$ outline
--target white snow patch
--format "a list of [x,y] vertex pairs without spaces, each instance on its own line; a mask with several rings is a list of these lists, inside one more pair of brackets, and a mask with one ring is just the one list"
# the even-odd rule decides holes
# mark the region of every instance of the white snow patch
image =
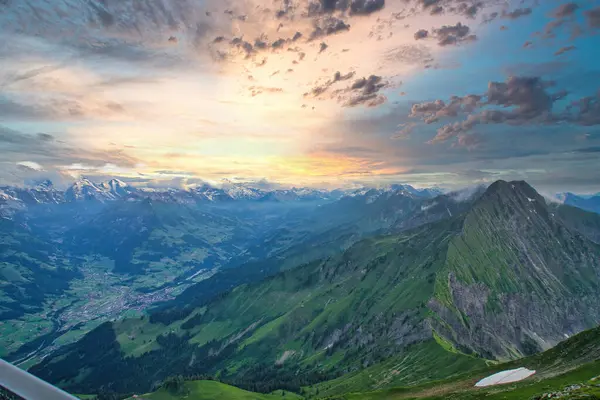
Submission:
[[537,200],[532,198],[527,197],[527,198],[529,202],[533,202]]
[[529,370],[525,368],[521,367],[521,368],[503,371],[497,373],[483,379],[476,383],[474,387],[484,387],[496,385],[516,382],[521,381],[535,374],[536,370]]

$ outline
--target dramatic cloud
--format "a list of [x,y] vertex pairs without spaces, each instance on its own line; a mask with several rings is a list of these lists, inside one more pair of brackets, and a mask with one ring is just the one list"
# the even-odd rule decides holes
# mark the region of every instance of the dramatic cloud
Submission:
[[352,0],[350,4],[350,10],[351,14],[362,15],[368,15],[381,10],[385,7],[385,0]]
[[316,19],[314,29],[310,35],[310,39],[312,40],[326,36],[349,30],[351,26],[341,19],[334,17],[325,17],[325,18],[317,20]]
[[432,62],[433,60],[432,54],[428,48],[422,45],[415,45],[412,44],[408,45],[402,45],[388,51],[384,56],[385,60],[396,63],[412,65],[423,65]]
[[[386,101],[385,96],[377,93],[388,85],[381,76],[372,75],[367,78],[361,78],[356,80],[349,86],[331,91],[330,98],[334,98],[345,107],[352,107],[360,105],[364,105],[371,107],[381,104]],[[320,85],[314,87],[310,92],[305,94],[305,97],[321,98],[333,86],[339,82],[347,81],[353,78],[355,74],[353,71],[342,75],[339,71],[334,74],[333,78]]]
[[488,88],[486,95],[488,104],[496,105],[506,107],[516,107],[513,113],[515,119],[531,119],[539,116],[551,110],[553,102],[565,95],[549,95],[546,90],[552,84],[535,77],[511,77],[505,82],[490,82]]
[[[490,82],[487,91],[483,97],[484,101],[475,103],[473,107],[485,107],[494,106],[502,108],[485,109],[475,114],[469,114],[466,120],[445,125],[439,128],[436,135],[429,143],[436,143],[443,142],[468,132],[478,125],[483,124],[499,124],[504,123],[512,125],[557,123],[566,122],[587,126],[600,124],[600,108],[598,96],[586,97],[574,102],[563,112],[554,112],[553,107],[555,102],[561,100],[567,96],[566,91],[559,91],[555,93],[549,93],[548,89],[554,84],[535,77],[511,77],[505,82]],[[441,99],[434,102],[414,105],[411,116],[425,115],[425,122],[437,121],[436,114],[449,108],[451,112],[445,112],[445,116],[457,116],[456,108],[448,107]]]
[[482,23],[484,24],[488,24],[492,22],[501,15],[497,12],[492,12],[492,13],[484,15],[483,18]]
[[593,29],[600,29],[600,7],[596,7],[596,8],[586,11],[585,14],[589,27]]
[[555,53],[556,56],[561,55],[568,52],[576,49],[576,47],[572,45],[568,46],[566,46],[561,48],[557,51]]
[[439,28],[435,28],[430,31],[423,29],[419,30],[413,34],[415,40],[421,40],[429,38],[433,38],[437,40],[439,46],[450,46],[473,41],[477,39],[476,35],[470,33],[471,31],[469,27],[459,22],[455,25],[445,25]]
[[483,2],[476,2],[472,4],[462,3],[460,3],[456,10],[456,12],[469,18],[475,18],[475,17],[479,11],[483,6]]
[[357,80],[349,87],[341,91],[337,91],[338,97],[338,101],[342,102],[345,107],[353,107],[359,105],[365,105],[368,107],[373,107],[381,104],[386,101],[386,97],[377,93],[388,84],[384,82],[381,76],[372,75],[367,78],[362,78]]
[[105,101],[92,97],[77,96],[72,98],[59,97],[53,98],[33,98],[18,100],[11,99],[0,95],[0,117],[5,120],[33,120],[37,119],[56,120],[70,120],[100,118],[113,118],[124,117],[128,114],[122,104],[110,101]]
[[359,15],[368,15],[381,10],[385,7],[385,0],[320,0],[311,2],[308,7],[308,14],[311,15],[327,13],[332,13],[336,11],[349,11],[350,14]]
[[547,23],[543,31],[543,38],[556,38],[556,32],[565,27],[570,27],[571,31],[571,39],[575,38],[583,33],[582,29],[578,24],[575,15],[580,8],[578,4],[574,2],[570,2],[561,5],[552,11],[551,16],[555,19]]
[[446,12],[449,14],[456,14],[464,16],[468,18],[475,18],[481,9],[485,7],[487,1],[471,0],[465,0],[461,1],[455,0],[417,0],[417,3],[423,11],[427,12],[431,15],[440,15]]
[[29,161],[22,161],[17,163],[17,166],[26,168],[27,169],[35,171],[43,171],[44,169],[41,165],[35,162]]
[[568,114],[564,116],[564,118],[584,126],[589,126],[600,125],[600,89],[596,95],[597,96],[589,96],[573,102],[568,108],[568,110],[573,112],[573,114]]
[[468,26],[464,25],[459,22],[455,25],[447,26],[442,26],[441,28],[432,30],[432,36],[438,40],[438,45],[442,46],[446,46],[455,45],[476,40],[477,39],[476,35],[470,34],[470,29]]
[[0,87],[5,87],[11,84],[30,79],[43,74],[58,70],[58,69],[62,68],[62,65],[49,65],[36,68],[27,71],[10,74],[6,77],[2,83],[0,83]]
[[504,18],[511,19],[517,19],[521,17],[530,15],[532,13],[532,9],[528,7],[529,8],[518,8],[512,11],[508,12],[504,11],[502,14],[503,19]]
[[414,35],[415,40],[418,40],[427,38],[429,36],[429,32],[427,30],[421,29],[422,30],[418,30]]
[[417,125],[418,124],[412,123],[407,123],[405,124],[401,124],[397,127],[400,128],[392,138],[395,139],[404,139],[411,135]]
[[428,124],[436,122],[441,118],[446,117],[455,117],[462,113],[467,113],[472,111],[480,105],[481,96],[475,95],[470,95],[463,97],[453,96],[448,103],[447,103],[442,100],[438,100],[431,102],[419,103],[412,105],[410,117],[420,117]]
[[[589,95],[589,83],[597,80],[594,3],[578,1],[579,10],[535,0],[509,2],[489,0],[247,0],[243,1],[193,0],[54,0],[12,0],[3,5],[0,15],[0,119],[6,128],[0,136],[0,185],[10,174],[60,171],[71,174],[86,173],[114,175],[158,185],[176,178],[265,177],[288,184],[333,185],[380,180],[427,183],[460,182],[475,178],[459,171],[482,171],[492,164],[499,169],[512,169],[515,157],[546,154],[551,161],[523,160],[523,168],[534,166],[551,171],[566,169],[565,178],[574,176],[567,162],[554,165],[557,150],[600,147],[597,126],[598,97]],[[486,93],[486,83],[508,75],[544,77],[538,82],[494,82]],[[543,43],[544,18],[552,18],[550,29],[556,40]],[[507,33],[484,23],[499,18],[511,31]],[[488,172],[482,179],[506,178],[511,172]],[[431,142],[452,141],[452,146],[430,146],[425,143],[439,133]],[[458,50],[454,47],[478,38],[482,43]],[[519,48],[524,40],[536,41],[530,52]],[[529,15],[531,19],[512,28],[512,20]],[[585,145],[573,139],[588,134]],[[573,159],[596,153],[572,153]],[[528,28],[543,32],[530,38]],[[577,25],[582,29],[581,35],[571,35]],[[569,98],[563,98],[562,88],[570,90]]]
[[353,78],[355,74],[354,72],[350,72],[346,74],[342,74],[341,72],[337,71],[334,75],[332,79],[329,80],[323,84],[313,88],[310,93],[305,93],[305,97],[309,95],[316,98],[320,96],[326,92],[331,86],[338,82],[344,81]]
[[477,133],[470,134],[460,134],[457,136],[457,140],[454,145],[457,147],[461,147],[466,148],[469,150],[473,150],[479,147],[484,141],[483,136]]
[[263,93],[279,93],[284,92],[282,88],[273,87],[255,86],[251,86],[247,89],[250,91],[252,97],[256,96]]
[[578,4],[574,2],[570,2],[561,5],[552,12],[552,15],[556,18],[564,18],[572,16],[579,8]]
[[0,152],[4,162],[21,163],[25,158],[30,165],[22,164],[32,168],[32,165],[39,165],[39,169],[48,164],[54,166],[61,164],[85,163],[91,165],[103,165],[110,163],[131,167],[137,164],[137,160],[120,150],[106,151],[95,151],[69,145],[55,139],[52,135],[44,133],[29,135],[0,125]]

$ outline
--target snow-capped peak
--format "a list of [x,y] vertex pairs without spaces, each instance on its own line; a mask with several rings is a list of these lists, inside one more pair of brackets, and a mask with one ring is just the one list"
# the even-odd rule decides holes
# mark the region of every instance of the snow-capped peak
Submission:
[[261,190],[249,187],[247,187],[242,184],[233,184],[228,187],[224,187],[223,191],[232,198],[238,200],[255,200],[264,196],[265,193]]
[[66,191],[65,196],[68,201],[93,200],[103,201],[110,200],[115,200],[125,196],[134,190],[131,187],[122,181],[116,179],[112,179],[108,181],[97,184],[86,178],[82,178],[77,181]]
[[111,180],[101,183],[100,186],[103,189],[108,191],[114,195],[120,197],[128,194],[132,190],[130,186],[124,182],[118,179],[111,179]]
[[36,189],[41,190],[53,190],[54,188],[52,181],[48,180],[50,179],[46,179],[40,182],[36,185]]

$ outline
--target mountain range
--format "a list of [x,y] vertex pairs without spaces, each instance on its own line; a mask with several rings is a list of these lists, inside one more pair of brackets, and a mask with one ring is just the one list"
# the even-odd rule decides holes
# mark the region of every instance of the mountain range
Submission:
[[585,196],[581,195],[577,195],[569,192],[557,194],[556,198],[561,202],[565,204],[580,208],[585,210],[593,212],[600,213],[600,193]]
[[301,227],[312,226],[310,235],[292,235],[291,245],[274,238],[273,250],[244,262],[221,268],[214,276],[189,286],[185,291],[144,316],[105,322],[76,342],[57,349],[31,368],[32,373],[74,392],[95,393],[103,389],[120,393],[147,392],[171,375],[211,375],[246,389],[267,392],[277,389],[296,390],[319,383],[322,395],[339,395],[348,392],[418,384],[481,368],[491,361],[512,360],[551,348],[566,338],[600,324],[600,216],[567,205],[548,202],[527,183],[499,181],[464,198],[453,193],[425,199],[416,196],[380,194],[372,198],[369,191],[310,209],[310,217],[286,226],[289,232],[301,232]]
[[441,194],[441,190],[433,188],[417,189],[409,185],[391,185],[383,189],[376,189],[326,190],[306,188],[274,189],[256,188],[252,184],[236,183],[226,181],[219,187],[204,184],[187,189],[159,188],[137,188],[117,179],[96,183],[87,178],[81,178],[73,183],[64,191],[55,188],[51,181],[45,180],[32,187],[0,187],[0,199],[4,202],[16,201],[26,204],[40,204],[85,201],[96,201],[103,202],[117,200],[137,200],[148,199],[172,202],[211,202],[215,203],[229,201],[289,201],[334,200],[346,196],[361,195],[370,190],[376,190],[372,193],[393,192],[400,192],[419,197],[431,197]]
[[48,180],[30,188],[4,187],[0,189],[0,301],[0,332],[5,340],[0,340],[0,356],[13,360],[27,359],[30,354],[40,357],[56,348],[73,341],[107,319],[119,318],[132,310],[139,312],[160,303],[170,304],[178,294],[191,302],[220,293],[242,283],[258,281],[279,271],[342,251],[360,239],[397,224],[414,214],[437,191],[415,189],[405,185],[386,188],[328,192],[309,189],[298,189],[265,191],[229,183],[227,189],[204,186],[188,190],[174,189],[136,189],[116,179],[97,184],[83,178],[64,191],[56,189]]

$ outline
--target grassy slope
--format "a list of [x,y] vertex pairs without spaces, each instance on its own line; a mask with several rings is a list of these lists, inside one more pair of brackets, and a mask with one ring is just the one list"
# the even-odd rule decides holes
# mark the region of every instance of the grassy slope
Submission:
[[269,400],[282,399],[293,400],[303,398],[293,393],[285,392],[285,396],[281,391],[273,394],[260,394],[247,391],[215,381],[190,381],[185,383],[186,394],[176,395],[162,389],[152,393],[142,395],[137,399],[154,400],[179,400],[183,399],[194,400]]
[[600,399],[600,388],[593,386],[598,384],[598,380],[593,380],[600,375],[600,362],[594,362],[563,374],[542,380],[528,380],[515,384],[504,385],[485,389],[477,389],[472,386],[478,379],[471,379],[456,382],[417,388],[400,388],[368,393],[356,393],[330,398],[337,400],[398,400],[402,399],[445,400],[518,400],[531,399],[546,393],[561,391],[568,386],[585,384],[592,386],[575,392],[570,396],[560,397],[567,400],[584,399]]
[[[548,351],[526,358],[508,363],[491,366],[453,378],[431,382],[411,387],[407,386],[367,393],[358,393],[335,396],[331,399],[345,399],[349,400],[360,399],[373,400],[412,399],[419,398],[435,400],[447,399],[464,400],[486,399],[495,400],[529,399],[533,396],[548,392],[558,391],[569,385],[585,383],[600,375],[600,327],[583,332],[561,343]],[[474,384],[481,379],[499,371],[523,367],[538,371],[530,378],[518,383],[479,389],[475,388]],[[582,391],[600,395],[598,388]],[[600,381],[589,383],[592,385],[599,384]]]
[[318,393],[320,397],[366,390],[366,388],[375,389],[398,386],[410,386],[422,384],[428,381],[437,380],[454,375],[458,370],[462,373],[483,368],[486,364],[484,360],[454,352],[448,351],[433,339],[413,346],[405,353],[389,359],[362,370],[344,375],[339,378],[324,382],[307,389],[307,393],[314,395]]

